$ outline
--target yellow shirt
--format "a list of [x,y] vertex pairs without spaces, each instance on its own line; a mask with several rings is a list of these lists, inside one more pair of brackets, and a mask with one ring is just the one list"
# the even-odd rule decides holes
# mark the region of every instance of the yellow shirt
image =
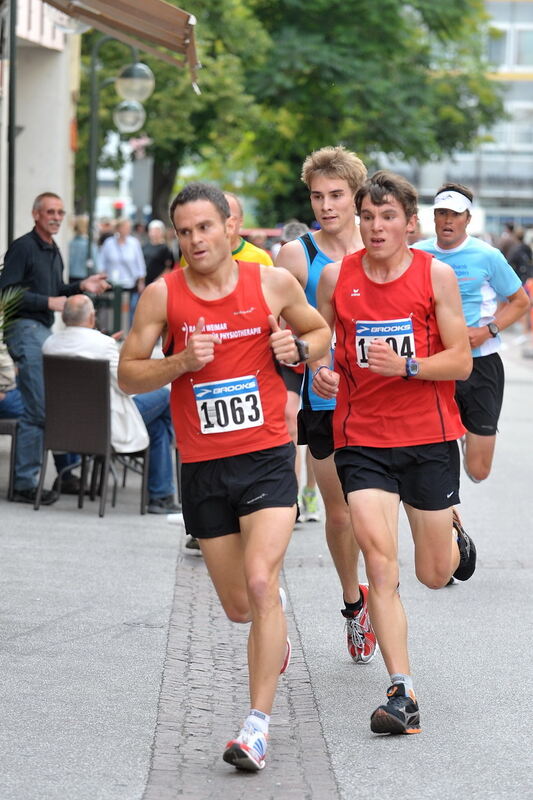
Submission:
[[[233,258],[247,262],[263,264],[264,265],[273,265],[273,262],[268,252],[254,245],[241,237],[241,241],[237,248],[232,251]],[[180,266],[182,267],[186,266],[186,262],[182,254],[180,261]]]

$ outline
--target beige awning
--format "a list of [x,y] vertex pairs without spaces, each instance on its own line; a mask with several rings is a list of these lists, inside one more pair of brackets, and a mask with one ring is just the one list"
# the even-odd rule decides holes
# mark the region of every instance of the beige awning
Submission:
[[127,44],[140,49],[160,59],[181,67],[188,65],[193,83],[196,79],[197,60],[194,37],[195,16],[162,0],[82,0],[45,0],[48,4],[76,19],[81,21]]

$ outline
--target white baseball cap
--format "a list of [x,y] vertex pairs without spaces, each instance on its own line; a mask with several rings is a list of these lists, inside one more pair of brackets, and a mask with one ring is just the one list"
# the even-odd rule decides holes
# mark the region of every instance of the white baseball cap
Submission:
[[451,190],[444,190],[435,196],[433,209],[448,209],[460,213],[467,211],[471,212],[472,208],[472,202],[464,195],[462,193]]

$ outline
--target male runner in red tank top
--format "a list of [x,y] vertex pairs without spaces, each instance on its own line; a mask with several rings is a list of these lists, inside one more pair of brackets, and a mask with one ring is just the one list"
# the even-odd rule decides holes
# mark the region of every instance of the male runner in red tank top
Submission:
[[475,547],[453,514],[453,504],[458,502],[459,472],[458,438],[463,430],[454,396],[455,380],[467,378],[471,370],[472,361],[456,276],[450,267],[421,252],[409,249],[405,240],[416,224],[417,198],[415,189],[405,179],[383,170],[373,175],[355,195],[364,249],[324,268],[318,288],[318,308],[336,331],[335,372],[324,366],[315,369],[314,390],[321,396],[338,398],[334,416],[335,463],[350,510],[354,532],[364,556],[369,585],[370,616],[391,682],[387,703],[377,708],[371,716],[371,729],[377,733],[419,733],[420,719],[409,665],[406,618],[398,592],[399,572],[397,549],[399,500],[403,500],[414,540],[417,579],[435,590],[448,584],[452,575],[459,580],[469,579],[475,568]]
[[[290,650],[283,611],[284,593],[279,587],[279,574],[296,516],[297,485],[294,470],[294,449],[284,419],[285,388],[274,361],[290,363],[323,356],[330,346],[330,329],[318,312],[309,305],[296,279],[285,270],[232,260],[231,245],[234,222],[224,193],[212,186],[196,182],[185,187],[172,202],[170,212],[187,265],[149,285],[141,297],[132,328],[122,349],[119,376],[121,388],[130,393],[150,390],[172,382],[172,412],[182,463],[183,514],[187,530],[198,539],[208,570],[227,617],[236,622],[251,622],[248,651],[251,710],[238,736],[227,744],[223,759],[237,768],[254,771],[264,768],[269,719],[280,672],[287,668]],[[167,358],[151,360],[152,348],[163,334]],[[281,314],[300,340],[275,322]]]

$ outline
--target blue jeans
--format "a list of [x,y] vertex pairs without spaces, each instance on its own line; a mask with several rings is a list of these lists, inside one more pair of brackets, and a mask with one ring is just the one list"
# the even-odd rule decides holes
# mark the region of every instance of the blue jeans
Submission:
[[[23,407],[18,426],[15,466],[15,490],[27,490],[37,486],[43,456],[44,398],[44,384],[41,346],[50,334],[50,329],[38,321],[20,318],[12,323],[5,335],[5,339],[11,356],[18,368],[18,386]],[[76,461],[76,456],[69,454],[54,455],[57,471]]]
[[21,395],[19,389],[16,388],[5,393],[5,397],[0,400],[0,419],[7,419],[20,418],[24,412],[24,407]]
[[137,395],[133,399],[145,423],[150,439],[150,452],[148,490],[151,499],[174,495],[175,490],[171,452],[171,447],[173,436],[169,402],[170,394],[166,387],[157,390]]

